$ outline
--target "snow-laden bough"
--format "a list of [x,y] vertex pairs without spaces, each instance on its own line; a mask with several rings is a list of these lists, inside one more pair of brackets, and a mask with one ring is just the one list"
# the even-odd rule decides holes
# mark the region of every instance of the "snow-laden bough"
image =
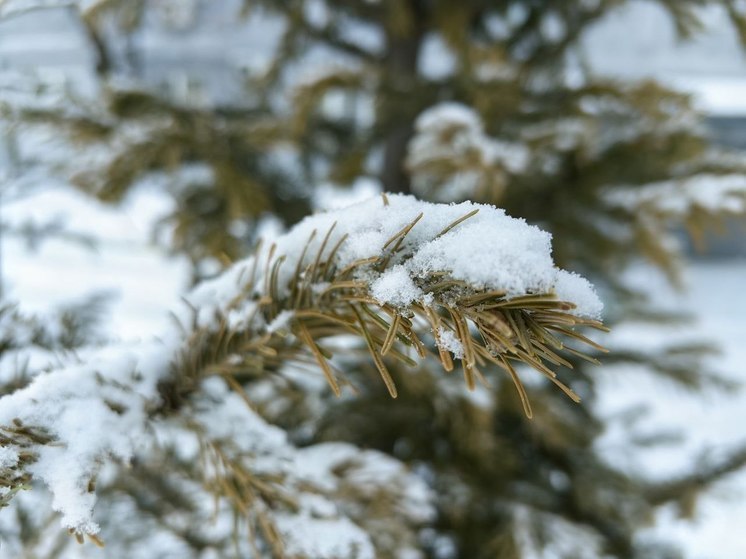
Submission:
[[[397,397],[396,380],[389,367],[395,360],[411,366],[428,359],[450,372],[459,364],[468,387],[474,389],[478,380],[487,384],[494,369],[511,377],[528,416],[532,416],[529,401],[515,365],[532,366],[577,401],[575,393],[558,379],[551,366],[572,367],[569,357],[589,358],[604,349],[578,331],[578,327],[604,328],[599,321],[602,305],[591,285],[584,278],[556,267],[551,256],[551,235],[492,206],[467,203],[449,205],[425,203],[407,195],[383,195],[344,209],[310,216],[280,237],[257,248],[253,256],[232,266],[217,278],[200,284],[185,299],[187,304],[176,313],[179,324],[152,342],[94,351],[73,364],[38,374],[28,386],[0,399],[0,505],[38,478],[50,488],[64,525],[77,534],[94,536],[99,529],[93,518],[95,477],[103,460],[111,459],[126,464],[152,440],[153,424],[193,414],[193,401],[204,397],[205,384],[218,379],[233,390],[242,406],[250,387],[242,379],[258,378],[295,362],[314,362],[336,395],[355,380],[341,371],[328,341],[346,339],[339,352],[365,348],[392,397]],[[221,436],[204,427],[214,419],[202,404],[200,417],[190,416],[211,448],[233,461],[204,475],[240,470],[246,479],[254,462],[242,462],[241,454],[252,455],[258,446],[282,453],[284,482],[314,486],[295,465],[297,449],[246,405],[242,413],[251,415],[242,423],[251,427],[245,447],[225,454]],[[270,510],[283,503],[274,497],[257,501],[263,513],[273,512],[280,523],[265,534],[270,540],[307,513],[303,508]],[[591,347],[587,355],[566,344],[567,340]]]

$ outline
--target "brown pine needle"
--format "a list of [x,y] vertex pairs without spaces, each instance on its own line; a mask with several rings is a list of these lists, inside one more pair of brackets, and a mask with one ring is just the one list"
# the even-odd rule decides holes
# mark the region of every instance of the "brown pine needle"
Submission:
[[511,377],[520,397],[524,412],[529,419],[533,418],[533,414],[527,394],[523,385],[517,373],[507,358],[501,355],[501,360],[505,367],[504,367]]
[[105,543],[95,534],[87,534],[87,536],[96,546],[100,548],[104,548],[105,547]]
[[298,318],[316,318],[325,321],[330,321],[347,327],[355,325],[355,321],[347,317],[337,315],[316,310],[303,310],[301,311],[297,311],[295,316]]
[[322,294],[326,294],[330,292],[335,290],[352,289],[356,289],[361,290],[366,288],[367,284],[363,281],[351,280],[346,281],[338,281],[333,283],[327,287],[323,290]]
[[580,403],[581,399],[573,390],[556,378],[551,378],[552,382],[559,388],[571,399],[576,403]]
[[391,244],[397,241],[396,245],[392,248],[392,252],[396,252],[401,242],[411,230],[424,215],[424,213],[420,213],[415,219],[386,241],[382,248],[384,250]]
[[562,358],[543,344],[537,340],[534,340],[533,343],[535,349],[541,357],[557,366],[563,366],[573,370],[574,366],[570,362]]
[[338,279],[344,278],[346,275],[356,268],[363,266],[367,264],[371,264],[379,262],[380,257],[377,256],[369,258],[357,260],[351,263],[340,271],[337,275]]
[[450,352],[444,349],[440,336],[440,320],[437,313],[433,310],[426,306],[424,308],[426,317],[430,324],[435,340],[440,359],[444,369],[447,372],[451,372],[454,367]]
[[356,316],[370,353],[374,360],[374,362],[392,398],[396,398],[398,394],[395,384],[389,372],[375,347],[373,340],[366,326],[363,318],[359,311],[354,305],[350,305],[350,307]]
[[468,363],[464,362],[462,365],[465,380],[467,387],[469,391],[474,391],[475,387],[475,382],[474,373],[475,367],[469,365]]
[[412,343],[418,355],[421,359],[425,358],[427,354],[426,348],[424,344],[419,338],[413,329],[410,328],[407,333],[407,337]]
[[448,310],[452,318],[457,336],[463,348],[464,354],[463,360],[470,368],[474,366],[475,362],[473,347],[473,341],[469,332],[468,326],[465,320],[461,314],[450,309]]
[[[566,336],[574,338],[595,349],[599,351],[607,354],[609,350],[596,342],[585,336],[573,330],[553,325],[546,325],[545,327],[552,330],[560,332]],[[570,348],[564,348],[567,350]]]
[[308,271],[306,279],[306,283],[310,283],[314,281],[316,276],[316,273],[322,260],[322,256],[325,249],[333,232],[337,225],[336,220],[329,229],[326,234],[321,244],[313,263],[311,267]]
[[325,278],[330,280],[334,269],[333,263],[339,249],[349,236],[346,232],[337,242],[334,246],[325,260]]
[[231,375],[220,375],[225,379],[227,383],[239,396],[244,402],[249,409],[256,411],[256,408],[249,398],[245,391],[243,386]]
[[302,341],[307,345],[314,355],[334,393],[338,397],[342,394],[339,385],[329,364],[324,356],[309,333],[302,321],[297,322],[299,336]]
[[271,274],[269,273],[270,269],[270,265],[274,256],[277,247],[275,243],[273,243],[270,248],[268,252],[264,275],[265,278],[264,293],[265,296],[269,296],[270,292],[270,278]]
[[582,359],[595,365],[601,365],[601,362],[597,359],[593,357],[572,348],[567,346],[565,346],[564,350]]
[[381,348],[381,355],[384,356],[388,353],[392,346],[396,338],[399,328],[401,317],[399,314],[395,314],[383,344]]
[[444,235],[457,226],[461,223],[475,215],[479,212],[478,208],[468,213],[454,221],[435,236],[435,240],[436,239]]
[[491,299],[497,299],[502,297],[505,295],[505,291],[485,291],[487,292],[480,293],[467,297],[462,298],[459,302],[461,305],[468,306],[473,306],[477,305],[482,302]]
[[317,229],[313,229],[307,241],[304,246],[300,256],[297,261],[292,283],[290,298],[295,301],[293,307],[298,309],[300,302],[299,300],[303,292],[299,284],[301,280],[301,270],[308,248],[313,241],[317,233]]

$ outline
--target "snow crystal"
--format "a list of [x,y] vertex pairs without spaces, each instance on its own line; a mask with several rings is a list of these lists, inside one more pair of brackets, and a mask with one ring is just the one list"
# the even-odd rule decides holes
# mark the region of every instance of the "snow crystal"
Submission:
[[573,302],[577,307],[569,312],[573,314],[599,319],[603,310],[603,303],[598,297],[592,285],[583,277],[575,273],[563,270],[559,270],[555,281],[554,290],[557,297],[563,301]]
[[438,335],[437,339],[439,347],[444,350],[449,351],[457,358],[462,358],[464,355],[464,349],[461,342],[452,330],[441,327],[438,331]]
[[389,303],[396,306],[405,306],[410,305],[413,301],[421,299],[424,295],[423,291],[416,285],[411,277],[403,266],[397,265],[381,274],[380,277],[371,284],[371,293],[376,300],[382,304]]
[[0,447],[0,469],[12,468],[17,464],[19,456],[17,450],[9,447]]

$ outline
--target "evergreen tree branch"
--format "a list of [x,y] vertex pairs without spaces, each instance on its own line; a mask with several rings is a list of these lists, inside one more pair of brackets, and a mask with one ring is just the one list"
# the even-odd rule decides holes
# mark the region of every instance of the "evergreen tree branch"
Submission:
[[317,27],[310,23],[306,19],[301,19],[299,27],[303,34],[312,39],[360,59],[366,62],[371,63],[380,62],[380,56],[373,52],[367,50],[361,46],[345,39],[334,25],[328,25],[321,27]]
[[[539,267],[514,268],[522,250],[536,250],[538,258],[548,246],[503,245],[507,255],[491,246],[474,246],[472,258],[481,258],[477,271],[494,264],[515,270],[503,289],[498,278],[478,282],[462,269],[465,240],[493,235],[491,227],[503,227],[507,237],[520,231],[529,238],[542,234],[490,207],[428,205],[400,196],[373,200],[357,208],[308,219],[274,244],[212,281],[199,286],[187,299],[192,311],[182,318],[183,329],[156,342],[100,356],[38,377],[32,385],[0,400],[0,421],[5,425],[0,473],[6,501],[37,474],[51,487],[68,528],[96,539],[98,528],[91,518],[94,499],[91,482],[101,460],[110,456],[125,462],[130,461],[141,439],[147,439],[153,421],[184,415],[212,377],[220,377],[250,404],[241,385],[248,378],[259,378],[285,367],[315,361],[335,393],[342,392],[342,379],[326,341],[347,338],[365,346],[392,398],[398,391],[387,361],[413,364],[431,354],[437,356],[446,372],[454,367],[450,353],[460,360],[467,385],[472,390],[489,369],[503,370],[513,381],[528,417],[532,411],[514,364],[531,365],[577,402],[578,398],[549,367],[570,364],[561,354],[578,354],[561,337],[602,349],[575,328],[582,327],[604,328],[597,320],[584,316],[576,301],[559,298],[552,284],[531,278],[547,273],[559,293],[561,274],[548,259]],[[237,456],[211,470],[235,469],[232,476],[247,479],[251,471]],[[375,224],[382,228],[379,241],[359,252]],[[277,503],[277,497],[264,485],[262,502]],[[98,418],[81,424],[81,405]],[[434,255],[423,261],[424,253],[443,249],[443,264]],[[581,299],[585,284],[577,283],[573,294]],[[237,503],[246,497],[244,486],[235,497]],[[522,277],[529,282],[519,289],[513,285]],[[224,494],[230,487],[217,478]],[[60,473],[58,463],[68,463],[68,468]],[[273,541],[271,527],[262,530]],[[265,436],[260,428],[254,436]]]
[[695,471],[662,483],[650,484],[648,490],[648,495],[651,502],[657,506],[669,503],[677,503],[681,510],[681,515],[687,517],[693,516],[696,500],[701,493],[727,476],[740,470],[746,465],[746,444],[742,444],[727,452],[724,457],[717,459],[703,459]]

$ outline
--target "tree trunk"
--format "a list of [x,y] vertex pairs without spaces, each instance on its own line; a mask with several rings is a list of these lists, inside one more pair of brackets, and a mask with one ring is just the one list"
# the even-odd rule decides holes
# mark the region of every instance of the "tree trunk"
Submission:
[[383,118],[388,125],[384,141],[383,166],[381,178],[385,190],[391,192],[410,192],[409,176],[404,167],[407,146],[413,134],[418,104],[412,97],[416,89],[419,54],[424,32],[426,14],[421,0],[408,0],[411,17],[411,29],[407,35],[387,28],[387,52],[385,60],[385,73],[383,87]]

